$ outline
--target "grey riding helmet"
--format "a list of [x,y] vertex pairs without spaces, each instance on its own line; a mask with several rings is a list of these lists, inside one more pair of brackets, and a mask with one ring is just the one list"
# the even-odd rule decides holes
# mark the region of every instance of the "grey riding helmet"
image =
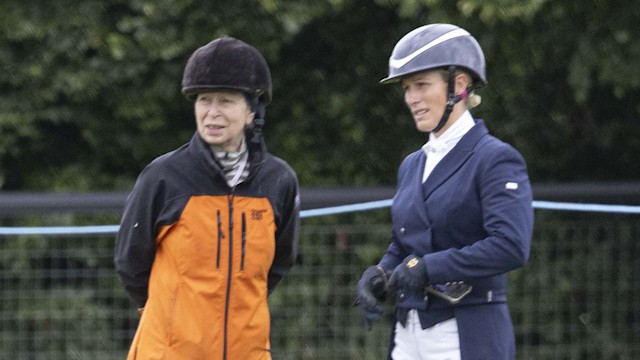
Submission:
[[441,68],[446,69],[452,66],[468,71],[472,77],[472,89],[480,88],[487,85],[484,55],[480,46],[474,37],[465,30],[457,26],[449,24],[431,24],[414,29],[399,40],[392,52],[389,62],[389,71],[388,76],[379,82],[383,84],[398,82],[402,77],[422,71]]

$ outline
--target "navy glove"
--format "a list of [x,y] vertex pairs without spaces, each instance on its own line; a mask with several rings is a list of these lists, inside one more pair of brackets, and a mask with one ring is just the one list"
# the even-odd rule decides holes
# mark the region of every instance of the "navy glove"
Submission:
[[425,260],[421,257],[412,254],[406,257],[403,262],[394,269],[389,281],[389,287],[395,291],[401,290],[411,294],[423,294],[427,285],[430,283],[426,267]]
[[380,319],[383,309],[380,303],[385,301],[387,293],[387,275],[383,269],[377,266],[369,266],[364,272],[356,287],[357,296],[353,306],[358,306],[365,321],[365,327],[369,332],[372,327],[372,323]]

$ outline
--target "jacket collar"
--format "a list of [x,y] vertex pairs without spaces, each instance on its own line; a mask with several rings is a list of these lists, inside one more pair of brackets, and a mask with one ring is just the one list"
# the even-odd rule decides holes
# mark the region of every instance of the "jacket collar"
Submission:
[[448,153],[434,169],[423,185],[424,197],[425,199],[438,187],[457,171],[473,153],[475,147],[482,137],[488,133],[486,126],[482,120],[476,120],[475,126],[468,131],[460,140],[456,146]]
[[[215,157],[209,145],[205,143],[196,131],[189,142],[194,152],[195,157],[201,160],[202,165],[211,170],[215,175],[213,176],[220,176],[227,182],[221,167],[215,159]],[[249,178],[251,178],[262,164],[266,153],[266,145],[263,139],[258,145],[247,140],[247,144],[249,153]],[[249,136],[250,131],[246,131],[244,136]]]

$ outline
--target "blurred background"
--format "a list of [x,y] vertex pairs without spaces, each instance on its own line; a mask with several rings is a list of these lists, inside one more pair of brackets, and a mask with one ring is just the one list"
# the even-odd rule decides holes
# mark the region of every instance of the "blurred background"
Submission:
[[[270,65],[274,82],[274,102],[268,107],[265,135],[270,152],[288,161],[299,175],[304,209],[391,198],[399,162],[427,140],[417,132],[403,102],[401,88],[377,83],[387,75],[387,62],[394,45],[407,32],[426,23],[447,22],[466,28],[480,42],[487,60],[488,87],[478,91],[483,103],[471,113],[484,119],[491,133],[516,147],[526,158],[536,200],[631,205],[640,205],[640,66],[640,6],[627,1],[531,0],[219,0],[207,2],[188,0],[3,0],[0,4],[0,228],[5,229],[28,227],[117,225],[124,199],[142,168],[152,159],[187,142],[195,131],[192,104],[180,94],[181,73],[190,54],[198,47],[225,33],[258,47]],[[510,302],[516,330],[519,359],[636,359],[640,357],[640,220],[639,214],[536,209],[534,241],[529,265],[511,275]],[[0,232],[0,359],[123,359],[137,325],[137,313],[112,272],[114,232],[73,234],[60,231],[55,234]],[[366,266],[377,261],[387,247],[389,231],[389,211],[384,209],[303,219],[300,261],[271,298],[274,359],[383,359],[392,323],[379,324],[370,334],[364,331],[357,311],[351,308],[355,283]]]

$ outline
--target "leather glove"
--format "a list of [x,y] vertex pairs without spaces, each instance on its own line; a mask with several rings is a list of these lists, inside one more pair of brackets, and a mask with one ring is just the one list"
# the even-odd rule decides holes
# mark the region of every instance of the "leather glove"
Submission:
[[394,291],[401,290],[411,294],[423,294],[427,285],[430,283],[426,267],[425,260],[421,257],[420,257],[413,254],[406,257],[394,270],[389,280],[389,287]]
[[369,266],[364,272],[356,287],[357,296],[353,306],[358,306],[364,319],[366,330],[370,331],[372,327],[372,323],[380,319],[383,309],[380,303],[385,301],[387,293],[387,275],[381,267],[377,266]]

